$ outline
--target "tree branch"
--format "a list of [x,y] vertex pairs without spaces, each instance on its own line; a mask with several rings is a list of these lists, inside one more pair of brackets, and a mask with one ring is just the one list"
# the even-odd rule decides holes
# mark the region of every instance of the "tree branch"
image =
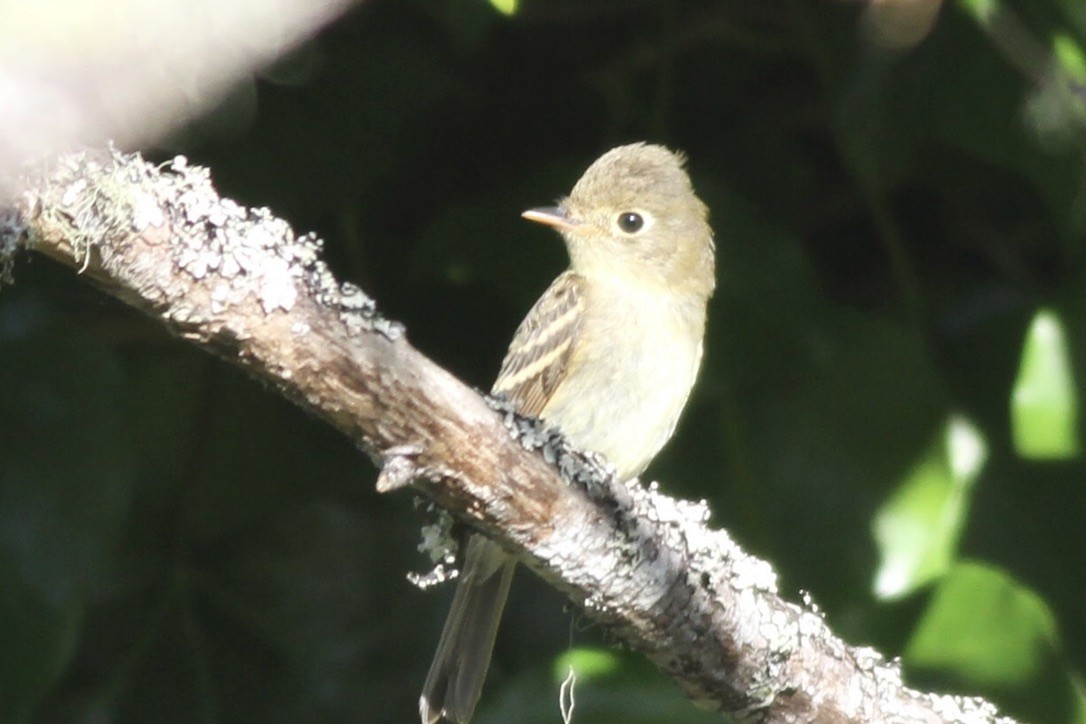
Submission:
[[177,335],[243,367],[357,442],[385,470],[378,483],[385,490],[408,484],[496,540],[630,646],[645,653],[700,705],[748,722],[1006,721],[984,700],[921,693],[903,686],[899,669],[871,649],[851,647],[832,635],[818,611],[781,600],[770,564],[743,553],[724,531],[709,530],[706,506],[675,501],[651,487],[619,485],[595,457],[571,449],[560,435],[471,390],[411,347],[400,326],[381,317],[370,299],[356,286],[338,283],[321,260],[319,239],[299,235],[265,209],[246,209],[216,195],[206,170],[189,166],[180,158],[162,169],[113,151],[64,155],[47,171],[27,180],[14,212],[0,219],[0,257],[13,255],[14,241],[78,270],[103,290],[163,321]]

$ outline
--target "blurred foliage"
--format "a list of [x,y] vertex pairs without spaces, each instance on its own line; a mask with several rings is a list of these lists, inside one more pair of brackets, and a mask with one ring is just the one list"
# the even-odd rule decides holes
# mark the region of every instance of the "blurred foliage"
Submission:
[[1057,316],[1046,310],[1040,310],[1031,325],[1024,345],[1021,364],[1012,395],[1012,411],[1011,415],[1016,450],[1022,457],[1037,459],[1074,459],[1079,453],[1077,397],[1062,323]]
[[[902,658],[906,677],[919,687],[989,696],[1016,717],[1039,722],[1086,721],[1081,671],[1086,665],[1086,469],[1078,417],[1086,367],[1086,96],[1083,88],[1086,9],[1074,0],[1041,0],[1012,10],[993,0],[944,2],[928,33],[893,51],[874,43],[864,3],[556,0],[371,0],[155,151],[208,164],[223,193],[275,211],[324,236],[333,268],[375,295],[386,314],[407,324],[413,344],[472,384],[487,388],[517,321],[566,261],[554,234],[518,220],[520,210],[556,199],[601,150],[635,139],[663,142],[687,151],[696,186],[713,211],[720,262],[704,374],[675,439],[650,472],[673,492],[709,501],[721,526],[778,567],[787,596],[807,590],[842,636]],[[376,496],[373,465],[349,444],[238,372],[194,350],[46,261],[28,257],[0,301],[0,722],[410,722],[450,593],[414,591],[403,575],[426,565],[415,549],[420,518],[407,495]],[[479,722],[558,721],[558,688],[570,663],[579,668],[575,722],[711,721],[638,656],[618,653],[539,582],[521,574],[508,608]]]
[[876,595],[886,598],[897,598],[911,593],[946,573],[954,559],[961,532],[967,517],[965,506],[970,496],[972,486],[983,467],[987,454],[986,443],[973,426],[961,419],[951,419],[946,426],[945,432],[920,459],[915,468],[904,477],[894,493],[875,515],[873,530],[882,561],[873,584]]

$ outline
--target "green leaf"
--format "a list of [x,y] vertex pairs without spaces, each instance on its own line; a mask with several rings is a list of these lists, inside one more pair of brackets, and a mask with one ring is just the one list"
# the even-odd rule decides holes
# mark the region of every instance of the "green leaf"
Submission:
[[1015,449],[1022,457],[1030,459],[1069,459],[1079,454],[1077,397],[1062,319],[1051,310],[1041,310],[1036,314],[1027,334],[1017,378],[1014,385],[1011,402],[1011,417]]
[[1056,649],[1057,633],[1053,615],[1036,593],[1020,584],[1004,572],[976,561],[957,564],[942,581],[908,644],[905,656],[911,666],[939,669],[952,669],[966,679],[984,685],[1013,685],[1037,676],[1043,670],[1045,659]]
[[959,4],[979,21],[983,23],[989,22],[991,18],[999,9],[999,4],[997,0],[960,0]]
[[1080,83],[1086,80],[1086,58],[1080,45],[1073,37],[1065,33],[1057,33],[1053,39],[1053,47],[1054,53],[1059,62],[1060,66],[1071,78]]
[[489,0],[491,5],[499,12],[504,15],[509,16],[514,15],[517,11],[519,4],[518,0]]
[[582,647],[577,647],[557,657],[554,663],[554,673],[556,680],[561,681],[565,679],[570,669],[582,680],[594,679],[606,676],[617,672],[620,664],[619,658],[614,652],[603,649]]
[[1039,595],[999,569],[979,562],[964,562],[955,565],[941,581],[905,650],[904,660],[911,673],[925,680],[924,686],[946,688],[949,680],[954,688],[1003,701],[1007,713],[1029,721],[1076,721],[1072,713],[1083,706],[1081,687],[1074,674],[1069,672],[1060,647],[1060,639],[1054,615]]
[[895,599],[908,594],[946,572],[952,563],[968,509],[969,493],[987,458],[987,443],[978,430],[965,419],[952,416],[940,435],[924,453],[889,501],[881,507],[874,519],[873,531],[880,553],[881,563],[876,574],[874,589],[878,598]]

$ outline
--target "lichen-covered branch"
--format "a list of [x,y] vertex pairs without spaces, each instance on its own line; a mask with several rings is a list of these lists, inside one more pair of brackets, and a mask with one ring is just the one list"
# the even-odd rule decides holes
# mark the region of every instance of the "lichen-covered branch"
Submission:
[[137,157],[111,152],[68,155],[26,184],[15,211],[0,222],[0,249],[11,255],[12,240],[70,266],[107,292],[156,317],[179,336],[245,368],[356,441],[386,470],[378,483],[387,490],[409,483],[446,509],[493,537],[625,642],[644,653],[676,679],[693,701],[743,721],[793,722],[999,722],[994,707],[980,700],[925,694],[904,687],[898,669],[871,649],[850,647],[831,634],[818,611],[780,599],[771,566],[742,552],[725,532],[708,529],[705,506],[678,502],[649,487],[618,485],[594,458],[570,449],[559,435],[474,392],[411,347],[399,325],[382,318],[360,288],[337,282],[321,260],[319,239],[297,235],[267,210],[244,208],[215,194],[207,172],[179,160],[157,169]]

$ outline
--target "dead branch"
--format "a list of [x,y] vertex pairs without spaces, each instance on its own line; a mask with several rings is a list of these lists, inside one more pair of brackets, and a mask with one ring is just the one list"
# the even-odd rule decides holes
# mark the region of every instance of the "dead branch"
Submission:
[[903,686],[899,669],[872,649],[851,647],[833,635],[816,609],[781,599],[771,566],[742,552],[724,531],[708,529],[706,506],[675,501],[651,487],[618,485],[594,459],[570,448],[559,435],[480,396],[411,347],[400,326],[379,316],[373,302],[358,287],[337,282],[320,258],[321,242],[312,236],[299,236],[267,210],[244,208],[215,194],[208,172],[177,159],[163,169],[113,151],[66,155],[26,182],[13,212],[0,217],[0,256],[13,254],[15,242],[76,269],[102,289],[163,322],[179,336],[241,366],[356,441],[385,471],[378,484],[388,490],[407,484],[495,539],[629,646],[645,653],[701,706],[728,714],[740,722],[1007,722],[984,700],[921,693]]

